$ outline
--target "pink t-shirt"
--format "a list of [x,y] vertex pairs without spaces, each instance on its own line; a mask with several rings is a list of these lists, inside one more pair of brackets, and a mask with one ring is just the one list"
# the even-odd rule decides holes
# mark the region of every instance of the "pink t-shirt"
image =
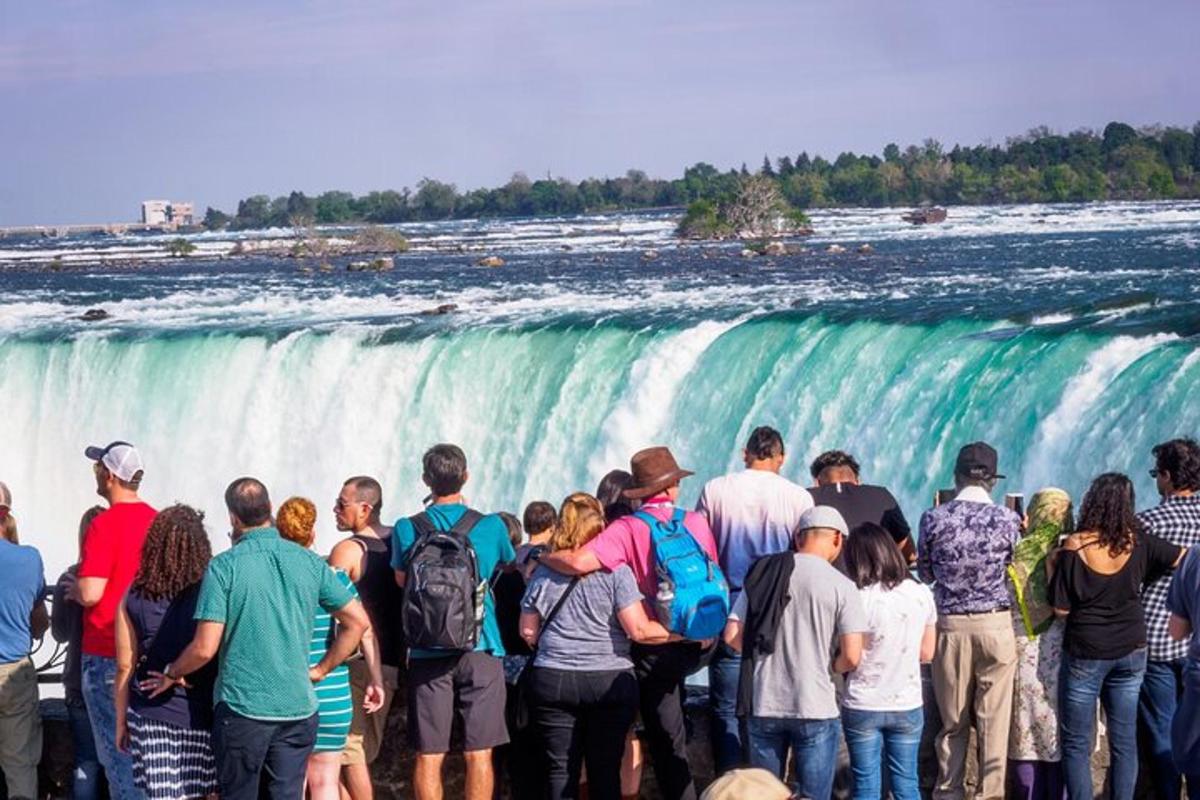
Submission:
[[[654,568],[649,527],[635,517],[627,516],[614,521],[584,547],[595,554],[606,570],[613,571],[622,565],[629,565],[644,597],[652,602],[657,593],[657,579]],[[702,514],[689,511],[685,515],[684,525],[703,550],[715,563],[718,559],[715,541],[707,520]],[[647,500],[642,510],[663,521],[668,521],[676,509],[663,496]]]

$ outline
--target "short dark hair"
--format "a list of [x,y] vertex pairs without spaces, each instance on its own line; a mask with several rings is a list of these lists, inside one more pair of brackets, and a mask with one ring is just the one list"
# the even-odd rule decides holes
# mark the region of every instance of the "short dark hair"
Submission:
[[269,522],[271,518],[271,504],[267,488],[261,481],[251,477],[242,477],[231,482],[225,492],[225,503],[229,512],[246,527],[257,527]]
[[836,467],[847,467],[852,470],[856,477],[860,474],[860,466],[856,459],[848,453],[840,450],[830,450],[819,455],[810,465],[810,474],[815,480],[825,469]]
[[891,590],[911,576],[900,550],[892,536],[881,526],[868,522],[856,526],[847,537],[844,548],[844,558],[848,575],[860,589],[881,583],[886,590]]
[[763,460],[783,456],[785,452],[784,444],[781,434],[773,428],[768,426],[759,426],[752,431],[747,441],[745,448],[748,455],[755,460]]
[[379,520],[382,504],[382,487],[376,479],[368,476],[356,476],[348,479],[344,482],[344,486],[353,486],[356,498],[359,502],[370,504],[371,508],[371,520]]
[[1172,486],[1177,490],[1200,491],[1200,445],[1193,438],[1177,438],[1157,445],[1152,448],[1157,470],[1166,472],[1170,475]]
[[456,445],[443,443],[432,447],[423,455],[423,478],[436,497],[444,497],[456,494],[460,491],[465,483],[467,474],[467,461],[463,450]]
[[532,536],[540,534],[553,527],[557,522],[557,512],[553,505],[546,501],[533,501],[526,506],[523,513],[523,523],[526,533]]

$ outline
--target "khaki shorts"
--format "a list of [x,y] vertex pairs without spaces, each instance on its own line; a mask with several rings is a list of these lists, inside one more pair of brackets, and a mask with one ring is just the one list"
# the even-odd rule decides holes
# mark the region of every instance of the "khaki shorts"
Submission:
[[381,665],[385,694],[383,706],[372,714],[367,714],[363,709],[365,690],[369,682],[369,671],[364,659],[358,658],[349,663],[353,715],[350,729],[342,755],[341,764],[346,765],[370,765],[377,757],[381,747],[390,709],[398,682],[398,670],[395,666]]

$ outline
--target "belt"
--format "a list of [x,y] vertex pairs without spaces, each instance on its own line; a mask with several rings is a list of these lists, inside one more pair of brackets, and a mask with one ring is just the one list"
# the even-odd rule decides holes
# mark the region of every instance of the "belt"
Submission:
[[957,612],[948,612],[942,616],[978,616],[991,614],[1008,613],[1012,610],[1010,606],[1001,606],[986,610]]

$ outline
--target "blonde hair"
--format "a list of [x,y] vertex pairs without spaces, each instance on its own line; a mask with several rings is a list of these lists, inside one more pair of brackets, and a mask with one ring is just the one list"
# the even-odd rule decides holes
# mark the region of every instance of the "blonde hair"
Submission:
[[282,538],[298,544],[303,547],[307,548],[311,546],[315,538],[314,528],[316,519],[316,508],[312,501],[303,497],[291,497],[280,506],[276,514],[276,526]]
[[0,524],[0,537],[15,545],[19,543],[17,522],[14,516],[10,512]]
[[551,550],[573,550],[585,544],[601,532],[605,526],[604,510],[597,498],[584,492],[570,494],[563,502],[559,512],[559,520],[550,539]]

